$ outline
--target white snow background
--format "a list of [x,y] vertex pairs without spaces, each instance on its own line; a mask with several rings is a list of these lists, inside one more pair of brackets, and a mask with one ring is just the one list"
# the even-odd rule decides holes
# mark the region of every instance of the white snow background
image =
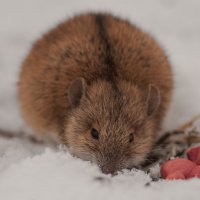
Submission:
[[[195,115],[200,113],[200,0],[95,0],[0,0],[0,129],[8,130],[17,134],[20,130],[26,130],[26,126],[21,118],[17,103],[16,94],[16,84],[20,67],[20,63],[27,53],[33,41],[47,30],[66,18],[82,11],[110,11],[117,15],[124,17],[137,24],[157,38],[164,47],[173,65],[175,83],[175,90],[173,102],[165,123],[164,130],[170,130],[177,127]],[[196,179],[185,181],[162,181],[156,182],[147,187],[144,185],[151,180],[148,175],[141,171],[127,171],[117,176],[112,178],[101,173],[96,166],[89,163],[73,157],[69,154],[61,150],[57,150],[46,146],[33,144],[25,140],[15,139],[6,139],[0,137],[0,200],[86,200],[110,199],[119,200],[125,199],[128,200],[166,200],[170,199],[193,200],[200,200],[200,180]],[[104,181],[99,181],[99,177],[105,177]]]

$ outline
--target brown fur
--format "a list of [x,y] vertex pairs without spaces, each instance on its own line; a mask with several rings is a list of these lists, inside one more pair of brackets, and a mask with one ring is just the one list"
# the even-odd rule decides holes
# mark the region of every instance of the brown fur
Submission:
[[[108,14],[96,14],[90,13],[77,16],[64,22],[46,34],[34,44],[32,49],[23,64],[19,84],[19,97],[22,113],[28,124],[34,129],[39,132],[53,132],[60,136],[62,142],[69,146],[72,153],[84,159],[94,161],[102,167],[107,166],[105,171],[112,172],[123,168],[136,166],[141,163],[149,152],[155,140],[169,105],[171,97],[173,84],[171,68],[169,63],[163,51],[154,39],[127,21],[112,16]],[[99,140],[92,139],[90,131],[93,126],[100,134]],[[133,134],[134,140],[130,145],[128,141],[131,132]],[[147,115],[152,109],[155,113]],[[79,80],[74,82],[78,77],[83,77]]]

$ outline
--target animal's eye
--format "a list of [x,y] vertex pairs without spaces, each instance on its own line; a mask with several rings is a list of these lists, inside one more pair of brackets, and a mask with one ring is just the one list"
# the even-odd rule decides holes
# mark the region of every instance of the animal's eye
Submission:
[[93,128],[91,130],[91,135],[94,139],[98,140],[99,138],[99,134],[97,130]]
[[129,143],[133,142],[134,138],[133,134],[132,132],[129,136]]

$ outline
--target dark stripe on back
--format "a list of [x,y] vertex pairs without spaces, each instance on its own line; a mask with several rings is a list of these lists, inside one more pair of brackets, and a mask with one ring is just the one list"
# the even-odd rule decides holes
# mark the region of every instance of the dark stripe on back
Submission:
[[103,74],[104,78],[108,81],[112,81],[111,82],[115,89],[116,89],[115,78],[117,75],[116,66],[113,59],[112,53],[112,49],[110,44],[109,41],[105,26],[105,20],[106,20],[103,14],[96,14],[95,17],[95,21],[98,27],[99,32],[99,36],[103,46],[104,46],[104,63],[106,67],[105,75],[103,72]]

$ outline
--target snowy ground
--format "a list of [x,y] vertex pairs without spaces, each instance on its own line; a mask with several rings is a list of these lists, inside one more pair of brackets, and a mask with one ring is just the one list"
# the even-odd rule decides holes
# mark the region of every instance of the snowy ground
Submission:
[[[81,11],[94,10],[106,10],[127,18],[138,24],[157,38],[165,48],[169,56],[174,67],[174,72],[176,85],[173,103],[165,124],[165,130],[169,130],[176,127],[193,116],[200,113],[200,39],[200,0],[156,0],[152,1],[140,0],[75,0],[71,1],[63,0],[0,0],[0,128],[16,132],[26,128],[20,116],[17,105],[16,94],[16,84],[20,63],[30,47],[34,39],[39,36],[49,28],[65,18]],[[60,150],[48,148],[43,145],[32,144],[25,140],[13,139],[11,140],[0,138],[0,198],[3,200],[27,200],[84,199],[114,199],[157,200],[174,199],[189,200],[200,199],[200,180],[180,181],[169,182],[165,181],[160,181],[148,187],[144,184],[150,181],[150,177],[142,172],[126,172],[113,178],[108,176],[103,182],[99,177],[105,176],[98,171],[97,167],[88,163],[72,157],[67,153]]]

